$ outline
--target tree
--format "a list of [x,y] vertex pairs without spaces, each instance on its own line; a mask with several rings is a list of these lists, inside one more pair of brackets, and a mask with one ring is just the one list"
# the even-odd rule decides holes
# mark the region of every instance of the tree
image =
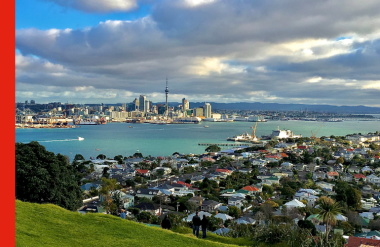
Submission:
[[162,170],[157,170],[156,174],[158,178],[162,178],[164,176],[165,172]]
[[272,195],[274,191],[274,188],[272,186],[266,185],[264,184],[262,188],[262,192],[266,194]]
[[51,203],[70,210],[77,210],[82,204],[82,192],[79,186],[79,182],[76,178],[76,172],[73,166],[68,165],[65,157],[60,154],[55,155],[53,152],[46,151],[45,147],[33,141],[27,144],[16,143],[15,156],[15,179],[16,199],[36,203]]
[[292,188],[288,186],[286,186],[282,188],[281,191],[281,195],[283,195],[287,197],[292,197],[296,192],[297,191]]
[[208,146],[205,150],[207,152],[217,152],[221,151],[221,148],[219,146],[215,145],[210,145],[212,146]]
[[320,200],[318,205],[319,205],[318,209],[317,210],[317,219],[321,220],[322,222],[326,224],[326,242],[328,242],[329,227],[336,224],[336,216],[341,213],[341,207],[339,203],[332,200]]
[[106,156],[104,154],[100,154],[95,158],[97,159],[101,159],[102,160],[106,159]]
[[311,231],[311,233],[314,237],[317,234],[315,226],[311,221],[307,220],[300,220],[298,221],[298,225],[301,229],[302,228],[310,229]]
[[101,188],[99,192],[101,194],[102,198],[102,204],[107,213],[109,214],[117,210],[117,202],[115,203],[113,196],[113,195],[117,190],[121,188],[122,187],[118,184],[116,179],[108,179],[103,177],[102,179],[102,183]]
[[269,206],[270,204],[272,208],[278,208],[279,206],[277,203],[271,200],[266,200],[268,201],[265,201],[263,205],[268,204]]
[[118,161],[118,164],[123,164],[123,160],[124,162],[123,157],[122,155],[118,155],[114,157],[114,160]]
[[86,159],[82,156],[84,155],[78,154],[76,154],[74,158],[74,161],[80,160],[84,160]]
[[137,152],[132,156],[135,158],[143,158],[143,157],[142,153]]
[[338,164],[343,164],[344,163],[344,159],[341,157],[339,157],[336,161],[335,163]]
[[110,174],[108,172],[109,168],[107,167],[105,167],[103,168],[102,177],[109,178]]
[[191,178],[190,180],[189,178],[185,180],[185,183],[190,184],[191,184]]
[[125,181],[126,185],[126,186],[131,187],[135,188],[133,187],[135,187],[135,182],[131,179],[129,179]]
[[235,218],[235,219],[239,218],[240,214],[241,214],[241,210],[237,207],[235,206],[232,206],[228,207],[228,215],[229,215]]

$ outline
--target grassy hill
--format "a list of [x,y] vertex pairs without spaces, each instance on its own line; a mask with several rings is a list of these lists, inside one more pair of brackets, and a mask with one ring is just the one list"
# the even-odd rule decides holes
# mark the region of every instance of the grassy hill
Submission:
[[160,246],[175,247],[182,246],[186,247],[197,246],[249,246],[251,242],[245,239],[235,239],[218,236],[214,234],[209,234],[207,240],[197,239],[190,233],[181,234],[159,228],[146,226],[142,224],[118,218],[113,216],[101,214],[90,214],[82,215],[76,212],[72,212],[51,204],[38,204],[16,201],[16,246],[28,246],[32,247],[51,246],[69,247],[78,246],[119,246]]

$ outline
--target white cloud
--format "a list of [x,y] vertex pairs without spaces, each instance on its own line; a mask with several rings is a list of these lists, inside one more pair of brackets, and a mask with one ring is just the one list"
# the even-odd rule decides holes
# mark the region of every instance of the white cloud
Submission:
[[47,1],[52,2],[61,6],[66,7],[77,9],[86,12],[114,12],[129,11],[134,9],[138,6],[136,0],[44,0]]

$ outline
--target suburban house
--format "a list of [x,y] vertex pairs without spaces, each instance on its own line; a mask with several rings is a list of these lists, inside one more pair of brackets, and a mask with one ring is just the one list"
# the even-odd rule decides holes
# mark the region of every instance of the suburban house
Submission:
[[365,182],[367,181],[366,176],[365,176],[362,174],[355,174],[353,175],[356,182],[357,182],[361,179],[363,179],[364,183]]
[[159,196],[163,194],[162,193],[160,190],[156,189],[141,189],[141,188],[136,191],[136,196],[141,197],[145,197],[151,199],[155,196]]
[[243,190],[249,192],[246,194],[252,195],[260,190],[255,187],[251,186],[246,186],[242,188],[238,191]]
[[367,182],[371,183],[378,184],[380,183],[380,178],[373,174],[370,174],[370,175],[365,178],[367,178]]
[[330,172],[327,172],[327,178],[330,179],[335,180],[339,178],[339,176],[338,172],[334,171]]
[[239,208],[239,210],[245,201],[244,198],[236,196],[232,196],[234,197],[229,197],[228,200],[228,206],[235,206]]
[[313,172],[313,180],[316,181],[319,179],[323,179],[327,178],[326,173],[324,172]]
[[214,212],[218,207],[222,205],[222,203],[214,201],[215,200],[205,200],[200,207],[201,210],[203,211],[210,212]]
[[189,199],[188,202],[193,203],[198,207],[201,206],[204,200],[200,195],[199,196],[195,196]]
[[159,205],[152,203],[146,202],[142,202],[144,203],[140,203],[134,207],[140,209],[140,211],[148,212],[154,215],[158,215],[158,217],[161,213],[161,209]]
[[148,177],[150,176],[150,171],[148,170],[136,169],[135,172],[136,170],[136,175]]

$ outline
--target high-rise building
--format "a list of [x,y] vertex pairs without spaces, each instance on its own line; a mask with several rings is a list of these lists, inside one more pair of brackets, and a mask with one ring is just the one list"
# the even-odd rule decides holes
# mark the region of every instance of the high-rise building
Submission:
[[189,109],[189,104],[188,99],[187,101],[184,97],[182,100],[182,110],[185,111]]
[[134,101],[135,109],[132,111],[136,111],[140,109],[139,99],[137,98],[136,97]]
[[205,118],[211,118],[211,105],[209,103],[205,103],[204,110],[204,114]]
[[25,104],[26,105],[28,105],[28,101],[26,99]]
[[203,109],[204,108],[194,108],[193,111],[193,116],[196,117],[204,116]]
[[126,103],[122,103],[122,108],[123,110],[127,110],[127,104]]
[[166,77],[166,87],[165,91],[166,97],[166,106],[165,104],[166,112],[166,116],[168,116],[168,92],[169,94],[168,85],[168,80]]
[[139,99],[140,105],[139,103],[139,108],[140,112],[146,112],[146,102],[145,104],[146,99],[146,95],[140,95]]
[[[31,105],[35,105],[35,100],[32,100],[30,101]],[[307,109],[307,108],[306,107],[306,109]]]

